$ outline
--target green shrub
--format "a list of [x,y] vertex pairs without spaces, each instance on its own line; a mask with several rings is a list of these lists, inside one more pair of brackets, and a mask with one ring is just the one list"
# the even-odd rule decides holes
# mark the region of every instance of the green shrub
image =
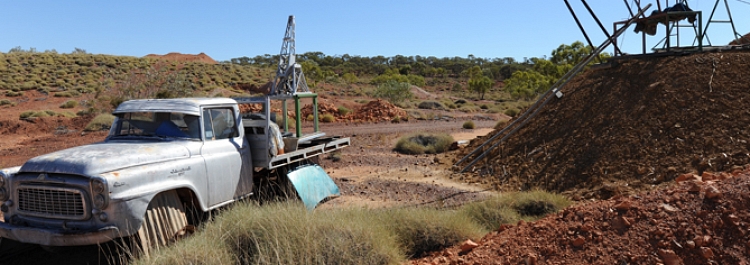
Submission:
[[385,99],[391,103],[395,104],[411,98],[414,96],[411,90],[410,84],[405,82],[401,82],[390,80],[378,85],[378,86],[374,93],[374,97]]
[[30,90],[36,89],[37,87],[37,83],[34,81],[27,81],[29,82],[24,82],[21,86],[21,90],[25,91]]
[[496,129],[496,130],[504,128],[509,122],[509,120],[503,119],[501,120],[500,120],[495,124],[494,129]]
[[62,111],[64,112],[59,112],[55,115],[58,117],[72,118],[77,116],[77,115],[69,111]]
[[96,109],[92,107],[89,107],[89,108],[81,110],[76,113],[77,116],[89,116],[93,115],[97,113]]
[[460,210],[464,215],[469,216],[488,230],[495,230],[502,224],[508,224],[515,223],[521,219],[530,220],[536,220],[548,214],[554,213],[571,205],[571,201],[561,195],[538,190],[537,191],[506,193],[495,196],[487,200],[480,202],[475,202],[464,205]]
[[31,118],[46,117],[55,116],[56,114],[55,112],[50,110],[40,111],[35,111],[31,110],[33,111],[28,111],[22,112],[19,116],[19,118],[24,119]]
[[445,99],[440,102],[442,104],[443,108],[454,109],[458,108],[460,106],[448,99]]
[[464,122],[462,126],[462,128],[467,129],[475,129],[475,123],[473,121],[469,120],[469,121]]
[[446,109],[444,105],[442,103],[434,101],[424,101],[420,103],[419,102],[418,108],[421,109],[438,109],[442,110]]
[[483,105],[480,105],[480,109],[487,110],[489,109],[489,106],[485,104],[481,104]]
[[307,121],[314,121],[315,118],[313,114],[309,114],[306,118]]
[[29,118],[37,112],[35,111],[26,111],[22,112],[19,116],[22,120],[23,119]]
[[471,113],[476,112],[480,110],[476,105],[464,105],[459,108],[459,111],[467,113]]
[[14,91],[10,90],[12,91],[6,91],[6,93],[5,93],[7,97],[16,97],[23,96],[24,94],[24,92],[20,91],[18,92]]
[[533,217],[537,218],[559,211],[564,208],[570,206],[572,203],[562,195],[536,190],[534,191],[519,193],[513,198],[513,206],[517,212],[523,216]]
[[325,114],[321,116],[321,121],[324,122],[328,123],[333,122],[335,121],[335,117],[331,114]]
[[328,159],[332,160],[333,162],[337,162],[341,160],[342,159],[342,155],[341,151],[335,151],[337,152],[332,152],[328,157]]
[[504,113],[506,115],[507,115],[511,117],[515,117],[520,111],[518,109],[510,108],[511,109],[507,109]]
[[164,248],[155,251],[150,257],[136,260],[131,264],[341,264],[403,264],[408,257],[418,257],[457,244],[466,239],[477,239],[487,232],[466,216],[459,215],[457,211],[445,211],[423,208],[381,209],[376,210],[359,208],[337,209],[310,212],[297,203],[284,202],[259,205],[247,202],[236,204],[231,210],[222,212],[203,229],[191,237],[177,242],[174,247]]
[[396,144],[395,151],[406,154],[432,154],[446,152],[450,147],[450,146],[454,141],[453,137],[444,133],[438,133],[434,134],[428,133],[415,133],[400,138]]
[[84,131],[91,131],[108,130],[113,122],[115,118],[116,117],[110,114],[106,113],[104,114],[100,114],[95,117],[88,123],[84,129]]
[[422,257],[431,252],[441,250],[459,243],[463,240],[480,236],[483,233],[482,228],[472,221],[468,216],[460,215],[450,211],[441,211],[433,209],[422,208],[410,209],[401,208],[397,209],[390,209],[379,212],[380,224],[388,224],[393,229],[399,244],[404,250],[407,257],[414,258]]
[[339,115],[344,116],[345,116],[351,112],[352,111],[344,106],[340,106],[339,108],[338,106],[338,111]]
[[7,99],[3,99],[1,100],[0,101],[0,106],[8,105],[12,105],[13,102]]
[[484,201],[468,203],[455,210],[410,207],[385,209],[343,208],[309,211],[297,202],[270,202],[263,205],[247,201],[237,203],[225,211],[219,212],[215,218],[192,236],[177,242],[173,246],[156,250],[148,257],[133,261],[132,264],[333,264],[404,264],[407,258],[414,258],[455,245],[466,239],[477,239],[488,232],[496,230],[502,224],[515,223],[522,219],[534,220],[538,216],[523,216],[516,212],[530,201],[543,201],[545,205],[555,205],[556,209],[571,203],[562,196],[543,192],[506,193],[492,197]]
[[393,123],[399,123],[403,120],[402,119],[399,115],[397,115],[393,117],[392,116],[391,121]]
[[78,102],[74,100],[69,100],[64,103],[60,105],[60,108],[67,109],[74,108],[78,106]]
[[485,229],[490,231],[498,229],[503,224],[510,224],[518,222],[521,218],[519,214],[502,198],[498,197],[495,197],[485,201],[471,203],[464,205],[461,209],[461,213],[471,218]]

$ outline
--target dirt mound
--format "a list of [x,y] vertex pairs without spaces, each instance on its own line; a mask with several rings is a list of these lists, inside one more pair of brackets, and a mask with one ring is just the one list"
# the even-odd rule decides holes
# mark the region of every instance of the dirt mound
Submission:
[[167,60],[171,61],[186,62],[201,62],[209,64],[217,64],[217,62],[207,55],[202,53],[196,55],[188,54],[184,54],[173,52],[165,55],[149,54],[143,57],[150,58],[155,58]]
[[[750,244],[747,240],[750,217],[750,168],[733,172],[734,177],[721,181],[701,181],[700,177],[682,183],[672,189],[658,190],[630,197],[624,196],[615,199],[574,206],[535,222],[529,223],[520,222],[514,226],[501,226],[498,230],[487,235],[478,242],[479,246],[463,253],[459,245],[419,260],[414,260],[410,264],[750,264]],[[717,175],[706,174],[714,178],[730,174]]]
[[[565,94],[561,99],[553,98],[522,128],[512,135],[471,169],[474,181],[496,185],[501,189],[528,189],[536,187],[551,191],[588,198],[607,198],[613,195],[651,188],[656,184],[671,182],[681,172],[725,171],[736,165],[750,164],[750,130],[746,129],[750,121],[750,75],[746,74],[750,66],[750,52],[727,52],[722,53],[704,53],[681,56],[621,60],[607,69],[590,70],[576,77],[561,90]],[[471,142],[464,154],[486,141],[487,137]]]
[[[319,103],[318,101],[318,112],[321,116],[326,114],[330,114],[337,118],[344,118],[340,114],[338,108],[334,104],[320,101]],[[302,117],[308,117],[308,116],[313,114],[313,109],[312,104],[307,104],[301,109]]]
[[729,45],[741,45],[750,44],[750,33],[748,33],[741,38],[737,40],[738,39],[736,39],[729,43]]
[[399,108],[388,102],[381,99],[370,101],[370,102],[362,106],[355,112],[354,117],[355,120],[370,121],[387,121],[397,116],[403,118],[407,117],[406,113],[403,109]]

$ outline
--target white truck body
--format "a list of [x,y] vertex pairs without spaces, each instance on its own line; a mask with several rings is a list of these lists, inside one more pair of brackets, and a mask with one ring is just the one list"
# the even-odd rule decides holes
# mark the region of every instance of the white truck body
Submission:
[[[268,137],[268,121],[261,122],[246,120],[244,125],[236,100],[227,98],[194,98],[190,99],[168,99],[136,100],[123,102],[113,113],[117,118],[104,142],[62,150],[30,159],[24,165],[0,170],[0,205],[5,222],[0,222],[0,236],[22,242],[51,246],[85,245],[106,242],[116,238],[134,235],[144,221],[144,213],[156,195],[168,191],[176,191],[181,201],[203,211],[208,211],[252,195],[255,178],[264,177],[260,174],[283,166],[288,170],[312,157],[337,150],[349,145],[349,138],[330,138],[300,146],[300,150],[293,150],[281,155],[266,155],[264,160],[254,162],[253,155],[269,151],[268,142],[257,134],[262,131],[264,137]],[[252,129],[254,125],[266,130]]]

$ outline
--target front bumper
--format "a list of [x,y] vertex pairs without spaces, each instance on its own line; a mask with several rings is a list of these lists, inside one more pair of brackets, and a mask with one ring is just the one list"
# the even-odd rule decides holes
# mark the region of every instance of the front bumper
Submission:
[[70,246],[89,245],[107,242],[122,236],[119,230],[116,226],[108,226],[95,231],[81,232],[76,233],[55,231],[40,228],[16,226],[8,223],[0,222],[0,237],[7,238],[21,242],[49,246]]

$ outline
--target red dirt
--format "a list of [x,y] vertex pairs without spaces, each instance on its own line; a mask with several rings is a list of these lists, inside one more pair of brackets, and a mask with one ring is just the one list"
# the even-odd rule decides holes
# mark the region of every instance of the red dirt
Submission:
[[[670,183],[682,172],[726,171],[737,165],[750,164],[750,130],[746,129],[750,121],[750,75],[746,74],[750,66],[750,52],[739,52],[701,53],[682,56],[654,57],[619,61],[606,69],[590,70],[579,75],[562,88],[563,99],[554,98],[526,125],[508,138],[472,169],[472,178],[479,182],[488,182],[500,189],[512,190],[537,188],[569,195],[575,199],[588,198],[603,198],[650,189],[661,183]],[[464,154],[486,141],[488,136],[473,142]]]
[[365,105],[360,107],[355,113],[354,117],[358,120],[369,121],[387,121],[397,116],[402,118],[406,117],[408,118],[406,113],[403,109],[399,108],[388,102],[381,99],[377,99],[369,102]]
[[206,54],[202,53],[196,55],[188,54],[184,54],[173,52],[165,55],[149,54],[143,57],[150,58],[157,58],[166,60],[170,61],[185,62],[201,62],[209,64],[219,64]]
[[410,264],[750,264],[750,243],[747,239],[750,231],[750,167],[727,174],[718,175],[706,174],[703,179],[730,177],[726,180],[712,181],[703,181],[697,176],[672,188],[657,190],[632,196],[619,196],[609,200],[592,202],[574,206],[535,222],[526,223],[522,221],[515,225],[503,226],[478,241],[479,245],[471,250],[462,252],[460,246],[455,246],[420,259],[411,261]]
[[8,120],[0,121],[0,156],[0,168],[22,165],[29,158],[63,149],[101,141],[107,135],[108,131],[90,132],[83,132],[83,129],[92,117],[61,118],[63,117],[48,117],[28,120]]

